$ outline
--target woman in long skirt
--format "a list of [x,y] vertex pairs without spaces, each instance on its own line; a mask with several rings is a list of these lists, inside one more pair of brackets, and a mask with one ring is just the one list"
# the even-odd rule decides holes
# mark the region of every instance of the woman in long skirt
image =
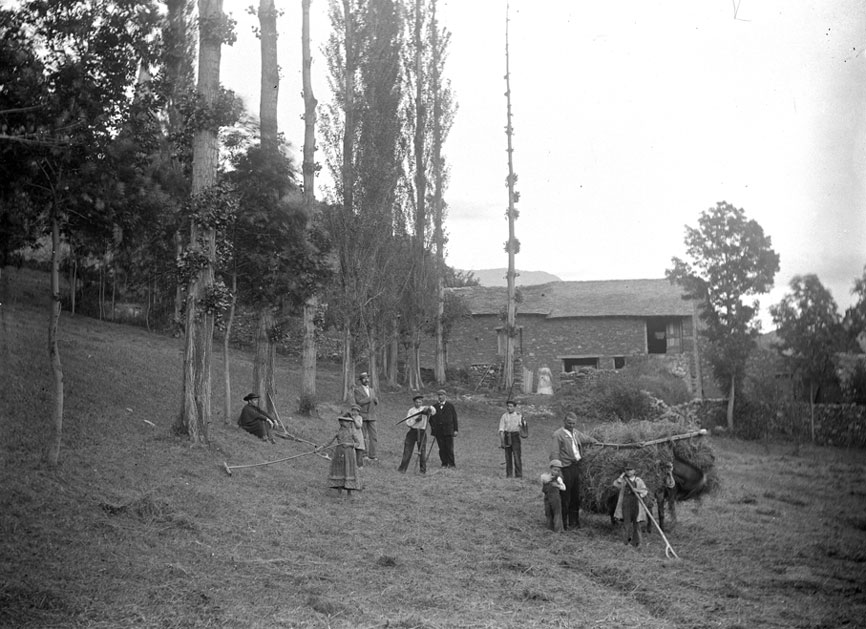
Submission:
[[360,490],[362,486],[355,451],[357,443],[352,416],[344,415],[338,418],[339,424],[339,429],[336,435],[325,448],[336,441],[336,445],[331,462],[328,480],[330,487],[338,490],[341,495],[344,488],[350,498],[352,490]]

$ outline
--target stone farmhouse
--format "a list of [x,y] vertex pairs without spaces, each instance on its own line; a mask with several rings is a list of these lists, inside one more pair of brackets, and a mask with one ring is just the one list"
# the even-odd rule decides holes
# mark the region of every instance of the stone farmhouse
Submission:
[[[540,368],[547,366],[555,377],[587,367],[612,370],[620,369],[635,360],[657,360],[669,371],[682,377],[695,397],[701,396],[701,367],[696,340],[697,318],[695,303],[683,298],[681,289],[665,279],[638,279],[634,280],[566,281],[519,287],[516,321],[518,329],[515,350],[524,370],[537,374]],[[501,365],[505,354],[504,316],[507,300],[507,288],[478,286],[451,289],[468,308],[469,315],[455,322],[447,342],[447,360],[449,367],[472,368],[476,371],[490,365]]]

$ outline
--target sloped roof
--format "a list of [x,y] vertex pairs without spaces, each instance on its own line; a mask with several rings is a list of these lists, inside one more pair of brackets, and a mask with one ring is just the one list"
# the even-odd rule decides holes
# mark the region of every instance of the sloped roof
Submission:
[[[682,299],[682,289],[665,279],[638,279],[634,280],[567,281],[518,287],[523,301],[517,304],[517,313],[543,315],[549,318],[630,316],[637,317],[660,316],[692,316],[692,302]],[[507,289],[503,287],[486,287],[476,286],[449,289],[463,299],[472,314],[477,315],[499,314],[507,305]]]

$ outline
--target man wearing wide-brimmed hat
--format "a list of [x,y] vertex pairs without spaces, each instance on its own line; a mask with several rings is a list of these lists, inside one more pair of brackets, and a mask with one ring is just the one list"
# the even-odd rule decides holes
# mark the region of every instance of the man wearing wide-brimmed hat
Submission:
[[430,419],[431,434],[436,440],[442,467],[451,468],[456,467],[454,453],[454,438],[458,432],[458,419],[456,410],[453,404],[447,400],[447,392],[441,388],[437,393],[438,402],[434,404],[435,414]]
[[271,433],[271,429],[275,422],[263,410],[258,407],[256,401],[260,397],[254,393],[250,393],[242,399],[247,403],[243,408],[237,422],[239,426],[248,432],[258,437],[271,443],[276,443]]
[[378,439],[376,427],[375,407],[378,403],[378,399],[374,390],[370,383],[370,379],[367,372],[363,372],[358,376],[359,384],[353,387],[353,395],[355,403],[359,406],[363,424],[362,425],[363,435],[366,448],[366,456],[373,461],[377,460],[377,447]]

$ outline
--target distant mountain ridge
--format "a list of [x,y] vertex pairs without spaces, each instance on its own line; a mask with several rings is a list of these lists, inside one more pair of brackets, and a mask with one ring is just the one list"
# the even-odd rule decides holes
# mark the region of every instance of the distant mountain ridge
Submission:
[[[506,273],[507,275],[507,268],[472,270],[470,271],[479,282],[481,286],[490,287],[507,286]],[[533,285],[549,283],[549,282],[562,281],[558,276],[542,271],[530,271],[516,270],[517,275],[516,280],[516,285]]]

